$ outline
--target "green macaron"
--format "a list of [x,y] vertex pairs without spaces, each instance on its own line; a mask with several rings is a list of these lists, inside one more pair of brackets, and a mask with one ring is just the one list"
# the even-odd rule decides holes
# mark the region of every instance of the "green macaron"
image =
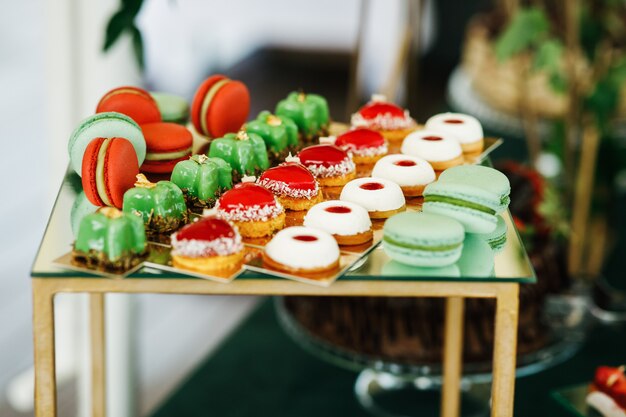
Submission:
[[424,197],[423,212],[438,214],[454,218],[460,222],[468,233],[490,233],[495,229],[497,222],[497,214],[505,210],[509,203],[510,184],[506,176],[494,169],[486,167],[469,165],[452,168],[443,172],[437,181],[428,185],[423,192]]
[[164,122],[168,122],[182,124],[186,124],[189,119],[189,103],[183,98],[173,94],[158,92],[149,92],[156,102]]
[[462,165],[447,169],[439,176],[438,181],[445,182],[454,182],[476,187],[484,190],[499,198],[499,203],[496,212],[501,213],[507,209],[510,201],[510,183],[507,177],[502,173],[494,168],[478,165]]
[[461,256],[456,265],[459,266],[461,277],[488,278],[494,276],[494,266],[495,264],[494,253],[488,243],[478,235],[467,234],[464,242]]
[[406,212],[392,216],[385,222],[383,230],[383,248],[389,257],[398,262],[409,265],[421,267],[440,267],[452,264],[458,260],[461,254],[463,242],[465,236],[463,226],[457,221],[451,218],[434,214],[411,212]]
[[105,112],[93,115],[83,120],[73,132],[70,137],[68,145],[68,150],[72,169],[80,176],[82,169],[82,164],[83,156],[88,145],[93,139],[100,138],[123,138],[127,140],[132,144],[137,155],[139,167],[141,166],[146,156],[146,143],[141,129],[138,124],[129,117],[123,114],[114,112]]
[[507,239],[507,232],[508,228],[506,222],[502,216],[497,216],[497,222],[496,227],[493,232],[485,234],[478,235],[486,241],[490,246],[495,253],[500,252],[504,247],[506,243]]

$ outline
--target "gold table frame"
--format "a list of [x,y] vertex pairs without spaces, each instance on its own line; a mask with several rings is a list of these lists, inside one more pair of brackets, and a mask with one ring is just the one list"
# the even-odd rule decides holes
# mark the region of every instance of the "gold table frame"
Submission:
[[57,293],[88,293],[90,301],[90,338],[92,377],[92,417],[105,417],[105,322],[104,309],[106,293],[142,293],[228,295],[271,295],[428,297],[446,298],[443,365],[443,385],[441,403],[441,417],[455,417],[460,415],[460,385],[462,369],[464,298],[494,298],[496,303],[491,417],[511,417],[513,412],[519,303],[519,282],[437,281],[339,280],[329,287],[324,288],[281,279],[238,279],[227,285],[199,279],[130,278],[118,280],[104,278],[32,277],[33,303],[33,320],[35,371],[35,417],[56,417],[56,393],[54,299]]

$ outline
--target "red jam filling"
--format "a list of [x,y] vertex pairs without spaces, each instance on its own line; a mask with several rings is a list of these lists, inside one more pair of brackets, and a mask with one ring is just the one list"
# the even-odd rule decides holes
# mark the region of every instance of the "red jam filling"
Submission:
[[385,102],[373,102],[368,104],[367,104],[360,109],[359,112],[362,117],[366,119],[374,119],[380,115],[388,115],[392,117],[404,118],[406,112],[402,108],[394,104]]
[[233,238],[235,237],[235,232],[229,223],[222,219],[215,217],[206,217],[188,225],[181,229],[177,234],[177,240],[198,240],[211,241],[222,237]]
[[408,160],[402,160],[394,162],[394,166],[395,165],[403,167],[409,167],[417,165],[414,161]]
[[245,208],[253,206],[273,206],[277,204],[273,194],[265,188],[254,183],[243,183],[236,186],[222,195],[219,200],[219,205],[221,209],[228,211],[241,208],[242,205]]
[[360,187],[362,189],[371,191],[375,190],[379,190],[384,188],[384,185],[380,183],[374,182],[369,182],[367,183],[361,184]]
[[341,164],[348,156],[346,152],[335,145],[323,144],[308,147],[302,150],[298,155],[298,157],[303,165],[320,165],[326,167],[328,167]]
[[463,124],[464,122],[463,120],[457,119],[448,119],[444,120],[444,123],[451,124]]
[[423,137],[422,140],[431,141],[439,141],[443,140],[443,138],[438,136],[425,136],[427,137]]
[[384,137],[379,132],[366,128],[356,128],[358,129],[351,130],[337,137],[335,144],[340,147],[355,147],[356,149],[373,148],[377,148],[384,145]]
[[291,189],[314,190],[316,187],[316,182],[314,176],[303,165],[293,162],[289,162],[279,166],[268,169],[260,176],[260,181],[263,181],[264,179],[271,180],[288,184]]
[[310,235],[298,235],[291,237],[295,240],[306,242],[313,242],[318,240],[318,238],[314,236]]
[[349,207],[343,206],[332,206],[325,208],[325,211],[332,213],[342,214],[346,214],[351,212],[352,211]]

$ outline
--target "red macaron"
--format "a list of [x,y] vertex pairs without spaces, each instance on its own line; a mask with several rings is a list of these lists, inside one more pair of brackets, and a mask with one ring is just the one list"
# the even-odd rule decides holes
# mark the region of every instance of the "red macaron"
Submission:
[[124,86],[112,90],[105,94],[97,105],[96,113],[109,112],[117,112],[127,115],[139,125],[147,123],[159,122],[162,120],[160,111],[156,102],[148,92],[138,87]]
[[83,189],[88,200],[93,204],[99,206],[112,206],[122,209],[123,196],[126,191],[134,186],[139,170],[137,156],[132,144],[128,140],[121,138],[96,138],[88,144],[82,162],[82,181]]
[[175,165],[180,161],[188,159],[191,155],[193,139],[191,132],[183,126],[173,123],[161,122],[145,124],[141,126],[146,142],[147,149],[146,158],[141,167],[141,171],[149,173],[171,173]]
[[250,93],[243,82],[231,80],[223,75],[213,75],[204,81],[197,90],[192,103],[191,114],[192,123],[198,132],[211,138],[223,137],[226,133],[237,132],[248,118],[250,107]]

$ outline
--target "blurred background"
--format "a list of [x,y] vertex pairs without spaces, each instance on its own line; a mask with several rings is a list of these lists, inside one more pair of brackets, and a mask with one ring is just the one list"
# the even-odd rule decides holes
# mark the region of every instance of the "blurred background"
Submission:
[[[0,19],[0,132],[5,149],[0,166],[5,192],[2,207],[0,306],[0,416],[32,416],[32,348],[29,270],[68,162],[67,140],[76,123],[93,112],[100,97],[113,87],[129,84],[180,95],[190,100],[198,84],[211,73],[225,73],[248,84],[252,98],[251,118],[298,88],[326,96],[334,120],[343,121],[374,93],[380,92],[408,108],[418,123],[441,111],[457,111],[477,116],[488,134],[505,138],[505,143],[493,156],[495,164],[511,177],[514,196],[511,208],[541,282],[522,291],[521,351],[525,354],[544,353],[530,357],[551,369],[537,375],[548,384],[540,387],[530,377],[520,379],[517,406],[521,415],[534,415],[548,404],[550,391],[590,377],[597,364],[625,361],[624,308],[624,191],[626,187],[626,83],[626,5],[617,1],[545,1],[314,0],[235,0],[227,2],[192,0],[32,0],[5,4]],[[190,381],[202,385],[202,368],[210,373],[212,354],[225,347],[223,340],[250,340],[250,322],[268,331],[259,335],[268,350],[287,343],[293,351],[287,366],[316,363],[317,359],[304,353],[276,326],[275,314],[295,320],[326,341],[346,349],[396,360],[391,350],[371,350],[305,320],[308,313],[329,307],[318,299],[304,312],[288,299],[276,313],[267,302],[252,297],[112,296],[108,297],[109,415],[203,415],[201,411],[181,408],[185,401],[204,397],[199,393],[183,395]],[[61,416],[87,415],[89,410],[85,315],[86,303],[82,296],[60,297],[57,310]],[[403,321],[417,310],[381,301],[374,306],[350,305],[351,311],[376,308],[377,314]],[[337,401],[338,415],[360,415],[350,389]],[[479,339],[473,360],[480,361],[490,354],[480,347],[490,340],[483,329],[469,329]],[[236,407],[237,415],[276,409],[252,402]],[[332,371],[319,377],[353,381],[356,375]],[[276,404],[290,393],[266,387]],[[557,349],[545,350],[555,337],[568,341]],[[489,304],[467,307],[489,313]],[[331,394],[311,390],[310,396]],[[539,394],[536,402],[523,401]]]

